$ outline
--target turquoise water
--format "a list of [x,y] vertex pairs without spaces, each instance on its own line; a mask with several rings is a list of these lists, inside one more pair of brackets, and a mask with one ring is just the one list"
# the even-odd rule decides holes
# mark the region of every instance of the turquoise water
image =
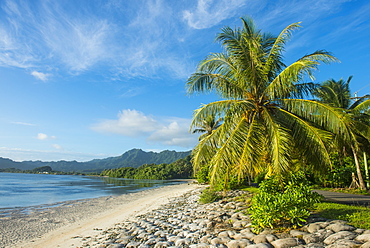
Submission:
[[35,174],[4,173],[0,173],[0,209],[4,209],[19,207],[23,207],[47,204],[54,204],[58,202],[98,197],[112,195],[117,195],[134,192],[150,188],[179,183],[174,181],[148,180],[140,180],[113,178],[81,176],[61,175]]

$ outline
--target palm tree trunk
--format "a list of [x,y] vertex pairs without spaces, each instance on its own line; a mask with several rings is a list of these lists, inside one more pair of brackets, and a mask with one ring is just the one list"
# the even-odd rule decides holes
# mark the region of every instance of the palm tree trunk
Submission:
[[364,160],[365,170],[366,186],[368,189],[369,187],[369,173],[368,168],[367,157],[366,152],[363,152]]
[[351,144],[351,146],[353,153],[355,161],[356,169],[359,182],[360,188],[366,190],[366,186],[363,178],[360,166],[358,159],[357,154],[354,147]]

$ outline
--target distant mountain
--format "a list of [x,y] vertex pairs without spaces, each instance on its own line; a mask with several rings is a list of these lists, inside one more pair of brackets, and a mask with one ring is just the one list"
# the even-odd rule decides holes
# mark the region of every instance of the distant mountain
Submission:
[[136,168],[144,164],[160,164],[164,163],[168,164],[190,155],[191,151],[183,152],[179,152],[166,150],[158,153],[154,152],[146,152],[140,149],[132,149],[117,157],[111,157],[103,159],[95,159],[87,162],[69,161],[43,162],[44,161],[30,161],[16,162],[9,159],[3,158],[0,157],[0,169],[13,168],[24,170],[31,170],[39,167],[50,166],[54,171],[71,172],[79,172],[83,173],[96,172],[100,173],[102,170],[124,167],[132,167]]

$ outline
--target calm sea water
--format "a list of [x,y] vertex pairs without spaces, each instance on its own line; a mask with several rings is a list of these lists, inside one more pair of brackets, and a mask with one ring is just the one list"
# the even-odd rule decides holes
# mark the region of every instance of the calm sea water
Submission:
[[52,204],[63,201],[84,199],[112,195],[117,195],[134,192],[160,186],[179,183],[174,181],[148,180],[140,180],[97,177],[60,175],[34,174],[0,173],[0,209],[19,207],[23,207],[46,204]]

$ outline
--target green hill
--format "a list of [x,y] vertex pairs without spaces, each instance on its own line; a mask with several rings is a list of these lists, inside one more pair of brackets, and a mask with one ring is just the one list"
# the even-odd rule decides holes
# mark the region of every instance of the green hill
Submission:
[[190,155],[191,151],[183,152],[179,152],[166,150],[158,153],[154,152],[146,152],[140,149],[132,149],[117,157],[111,157],[103,159],[95,159],[87,162],[69,161],[55,161],[51,162],[35,161],[30,161],[16,162],[9,159],[0,158],[0,169],[13,168],[24,170],[31,170],[39,167],[50,166],[55,171],[89,173],[94,172],[99,173],[107,169],[126,167],[130,167],[137,168],[144,164],[160,164],[164,163],[169,164]]

